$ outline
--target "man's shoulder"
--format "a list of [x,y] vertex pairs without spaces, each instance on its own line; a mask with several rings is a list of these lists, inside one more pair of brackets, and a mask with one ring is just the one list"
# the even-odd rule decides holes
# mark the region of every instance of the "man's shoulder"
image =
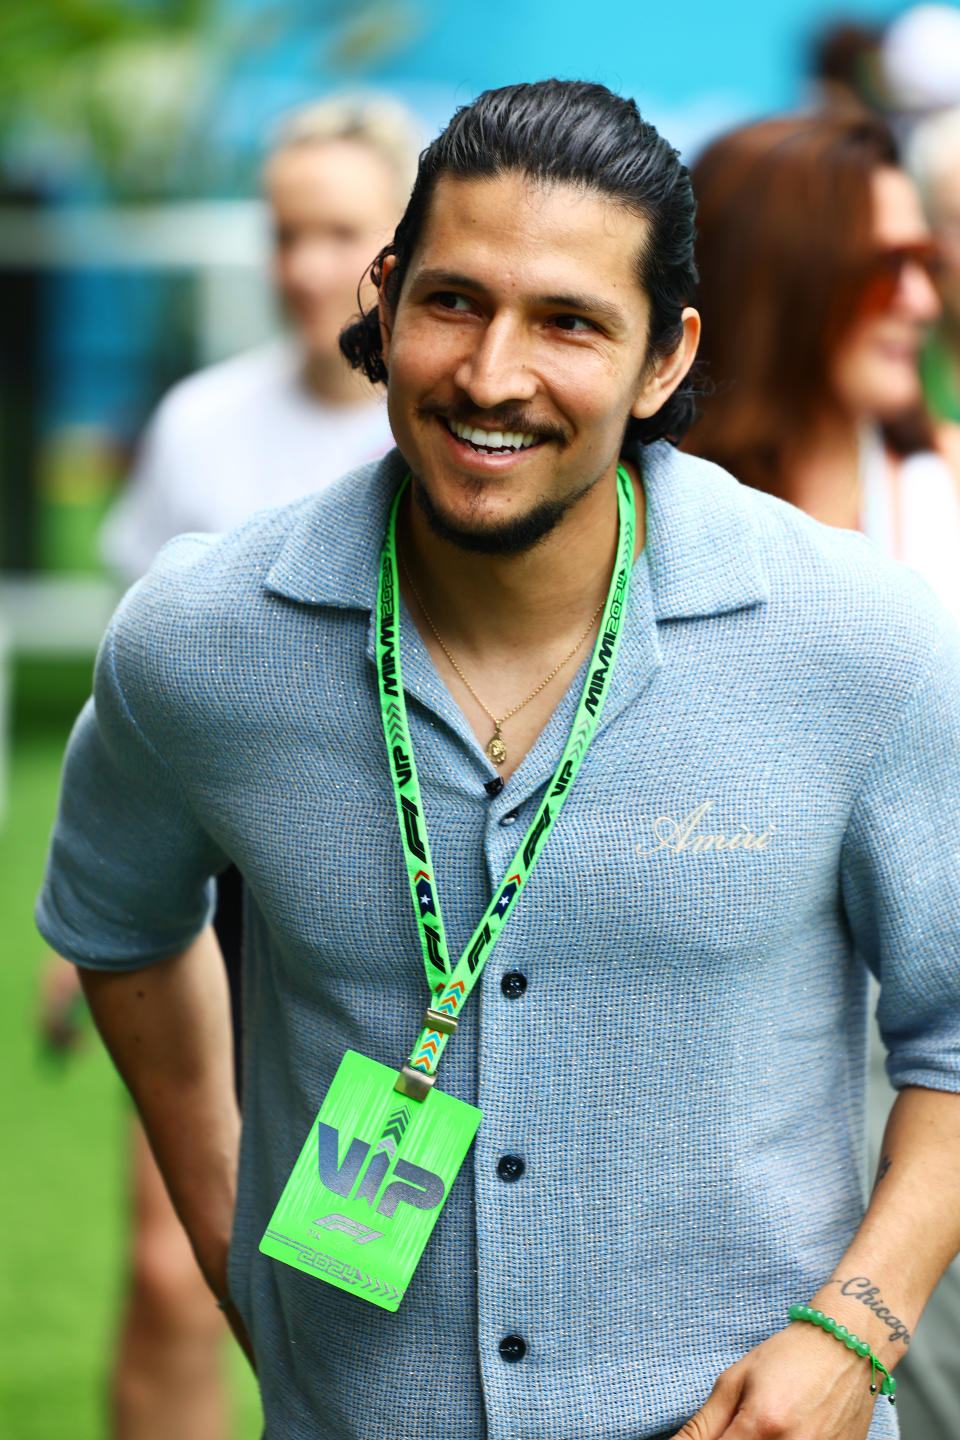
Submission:
[[164,545],[144,577],[129,590],[114,618],[113,633],[121,639],[135,635],[137,646],[180,647],[186,659],[206,637],[226,628],[267,624],[279,598],[338,607],[365,606],[374,594],[376,563],[387,506],[402,466],[396,451],[346,473],[326,489],[281,506],[260,511],[235,528],[218,534],[184,534]]
[[745,485],[721,467],[696,457],[683,455],[684,463],[694,467],[699,482],[726,506],[737,508],[748,522],[762,564],[770,579],[772,596],[819,606],[829,601],[844,608],[856,608],[880,596],[887,606],[941,610],[929,586],[915,571],[892,558],[861,533],[822,523],[787,501]]
[[[320,549],[331,542],[338,549],[338,516],[335,493],[325,492],[256,515],[236,528],[220,534],[187,534],[167,542],[144,577],[128,591],[111,620],[98,661],[96,694],[112,704],[118,699],[162,755],[174,755],[187,734],[206,745],[221,721],[223,708],[257,707],[266,672],[284,686],[303,671],[298,658],[306,645],[321,675],[327,667],[323,652],[329,647],[328,664],[336,665],[349,621],[345,607],[323,611],[315,605],[289,603],[300,598],[271,583],[272,574],[285,555],[302,553],[304,534]],[[355,472],[332,487],[343,495]],[[374,594],[375,576],[367,580]]]
[[677,453],[675,474],[699,506],[705,565],[711,563],[710,538],[728,535],[728,554],[750,552],[756,572],[764,577],[766,601],[757,614],[765,635],[765,655],[777,666],[789,656],[804,666],[822,667],[837,677],[858,675],[865,686],[888,683],[898,675],[907,688],[921,674],[944,636],[955,628],[951,616],[918,572],[889,556],[862,534],[821,523],[784,500],[744,485],[723,468],[694,456]]
[[892,557],[862,533],[822,523],[786,501],[743,486],[738,487],[751,511],[758,543],[775,595],[783,602],[818,615],[824,624],[855,623],[855,634],[874,625],[891,634],[898,622],[909,622],[921,629],[939,630],[947,614],[927,582],[916,571]]

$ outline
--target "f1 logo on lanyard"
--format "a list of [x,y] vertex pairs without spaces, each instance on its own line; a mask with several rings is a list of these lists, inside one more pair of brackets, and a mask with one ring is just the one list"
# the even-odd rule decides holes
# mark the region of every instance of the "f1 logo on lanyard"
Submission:
[[577,713],[559,765],[535,817],[456,967],[450,962],[409,729],[401,675],[397,607],[396,516],[406,480],[394,500],[382,552],[377,607],[377,665],[383,727],[403,849],[431,1000],[417,1044],[399,1073],[351,1050],[344,1055],[259,1246],[261,1252],[393,1312],[398,1308],[482,1117],[479,1109],[433,1087],[437,1065],[462,1009],[550,834],[598,724],[617,652],[632,568],[636,517],[632,483],[621,466],[618,471],[619,546],[600,628]]

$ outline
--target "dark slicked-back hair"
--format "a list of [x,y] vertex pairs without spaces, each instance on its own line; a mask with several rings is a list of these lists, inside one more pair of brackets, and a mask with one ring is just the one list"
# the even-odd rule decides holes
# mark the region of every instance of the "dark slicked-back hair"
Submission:
[[[682,337],[681,311],[694,294],[697,278],[694,260],[695,206],[688,173],[677,153],[640,114],[635,103],[597,84],[553,79],[483,92],[473,104],[459,109],[443,133],[422,153],[410,200],[391,242],[379,253],[368,274],[379,289],[387,256],[397,260],[385,283],[389,305],[396,305],[414,251],[421,238],[437,179],[446,174],[462,179],[494,178],[515,172],[543,185],[570,184],[612,200],[648,221],[648,236],[637,258],[637,277],[651,304],[649,348],[654,357],[671,353]],[[679,442],[693,420],[695,388],[690,375],[655,416],[629,420],[626,439],[646,443],[663,438]],[[339,344],[347,360],[375,383],[387,380],[376,307],[343,330]]]

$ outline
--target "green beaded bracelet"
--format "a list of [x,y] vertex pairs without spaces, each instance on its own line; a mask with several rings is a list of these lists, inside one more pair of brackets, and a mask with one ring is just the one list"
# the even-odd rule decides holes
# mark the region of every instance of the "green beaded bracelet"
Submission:
[[839,1322],[810,1306],[801,1304],[791,1304],[788,1312],[790,1321],[805,1321],[816,1325],[842,1342],[847,1348],[865,1358],[869,1358],[872,1368],[871,1393],[877,1394],[877,1371],[882,1372],[883,1378],[879,1388],[881,1394],[886,1396],[891,1405],[895,1405],[897,1382],[879,1359],[872,1351],[868,1342],[860,1339]]

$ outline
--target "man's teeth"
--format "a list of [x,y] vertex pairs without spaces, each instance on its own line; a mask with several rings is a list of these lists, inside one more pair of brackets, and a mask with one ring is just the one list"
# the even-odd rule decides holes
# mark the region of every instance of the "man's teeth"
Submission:
[[475,447],[487,450],[501,450],[514,451],[528,448],[538,443],[536,435],[520,432],[488,431],[462,424],[452,420],[447,420],[448,427],[455,436]]

